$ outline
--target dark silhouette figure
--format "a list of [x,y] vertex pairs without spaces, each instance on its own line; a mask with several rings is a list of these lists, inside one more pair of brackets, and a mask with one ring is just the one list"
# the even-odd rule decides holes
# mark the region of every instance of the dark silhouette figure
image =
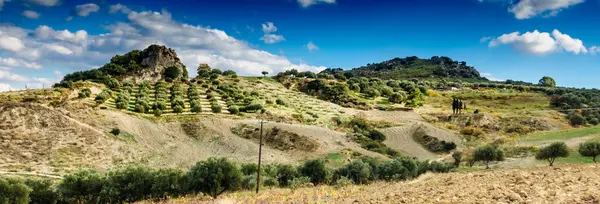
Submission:
[[462,100],[459,100],[458,103],[458,113],[461,114],[462,114],[463,103]]
[[458,110],[457,112],[458,108],[458,99],[454,98],[453,99],[452,104],[452,108],[453,114],[457,114]]

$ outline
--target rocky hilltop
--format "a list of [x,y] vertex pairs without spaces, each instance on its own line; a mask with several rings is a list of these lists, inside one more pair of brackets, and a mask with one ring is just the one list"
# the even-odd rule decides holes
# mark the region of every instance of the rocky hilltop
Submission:
[[134,82],[146,81],[150,81],[154,82],[163,80],[172,81],[187,80],[188,74],[185,65],[180,60],[174,50],[160,45],[151,45],[142,51],[134,50],[123,55],[117,55],[111,58],[110,62],[99,68],[85,71],[76,72],[66,75],[60,84],[64,85],[72,82],[89,80],[109,85],[124,80],[130,80]]

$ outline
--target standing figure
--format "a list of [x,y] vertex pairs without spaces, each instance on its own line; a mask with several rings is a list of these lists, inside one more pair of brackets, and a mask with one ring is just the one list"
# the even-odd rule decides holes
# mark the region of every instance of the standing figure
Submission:
[[453,114],[456,114],[457,113],[457,109],[458,103],[456,98],[453,98],[452,104],[452,108]]
[[463,104],[462,100],[459,100],[458,103],[458,110],[459,114],[462,114],[462,108]]

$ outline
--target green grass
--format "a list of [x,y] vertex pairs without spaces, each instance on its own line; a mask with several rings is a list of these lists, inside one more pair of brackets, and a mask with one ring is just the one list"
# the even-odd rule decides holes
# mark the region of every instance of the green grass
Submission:
[[545,132],[535,133],[527,135],[520,139],[521,141],[532,142],[547,140],[564,140],[581,137],[587,136],[595,134],[600,134],[600,126],[593,126],[595,127],[581,128],[568,130],[551,132]]

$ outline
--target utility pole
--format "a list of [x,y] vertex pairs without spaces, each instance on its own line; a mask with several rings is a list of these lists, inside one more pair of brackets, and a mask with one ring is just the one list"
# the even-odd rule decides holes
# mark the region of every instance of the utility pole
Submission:
[[259,152],[258,161],[257,178],[256,192],[258,195],[260,185],[260,181],[261,165],[262,147],[263,129],[263,123],[265,123],[263,119],[261,119],[260,124],[260,129],[259,146]]

